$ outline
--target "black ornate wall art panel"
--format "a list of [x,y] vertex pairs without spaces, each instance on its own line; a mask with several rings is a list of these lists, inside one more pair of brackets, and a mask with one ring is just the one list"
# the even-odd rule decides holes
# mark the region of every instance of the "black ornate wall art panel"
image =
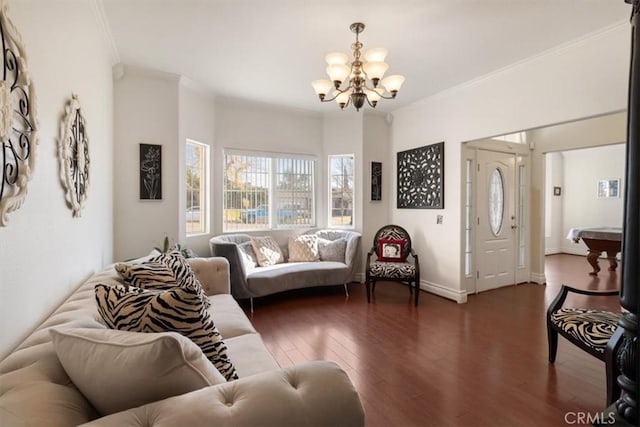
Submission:
[[382,162],[371,162],[371,201],[382,201]]
[[27,194],[27,183],[32,178],[36,163],[37,153],[37,131],[38,125],[35,90],[27,64],[27,56],[19,33],[7,14],[7,7],[3,1],[0,5],[0,37],[2,44],[2,52],[0,80],[0,142],[2,149],[0,155],[0,166],[2,170],[2,176],[0,180],[0,226],[6,226],[8,222],[8,214],[20,208]]
[[146,144],[140,143],[140,167],[139,171],[140,191],[140,200],[162,200],[162,146],[154,144]]
[[434,144],[397,153],[397,208],[420,209],[444,209],[444,142]]

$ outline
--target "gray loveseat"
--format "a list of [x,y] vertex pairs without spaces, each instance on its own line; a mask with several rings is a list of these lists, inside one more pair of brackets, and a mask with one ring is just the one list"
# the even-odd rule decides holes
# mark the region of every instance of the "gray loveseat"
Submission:
[[[253,310],[253,298],[264,296],[288,290],[325,285],[344,285],[347,293],[347,284],[355,280],[357,255],[361,236],[359,232],[348,230],[322,229],[313,229],[302,232],[291,230],[284,232],[254,232],[254,236],[271,235],[278,244],[286,262],[268,266],[257,266],[252,258],[251,234],[226,234],[210,238],[210,247],[212,256],[225,257],[229,262],[232,295],[239,300],[249,298]],[[344,254],[323,259],[323,253],[320,251],[320,261],[308,262],[287,262],[289,258],[288,249],[289,238],[305,234],[314,234],[323,242],[329,241],[336,245],[344,241]]]

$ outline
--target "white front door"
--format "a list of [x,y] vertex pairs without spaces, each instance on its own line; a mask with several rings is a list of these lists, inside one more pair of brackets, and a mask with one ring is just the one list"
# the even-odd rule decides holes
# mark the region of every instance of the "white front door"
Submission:
[[516,180],[516,168],[517,156],[514,154],[482,150],[478,150],[477,161],[478,165],[477,186],[477,264],[476,290],[479,292],[517,283],[516,278],[517,222],[516,212],[518,199]]

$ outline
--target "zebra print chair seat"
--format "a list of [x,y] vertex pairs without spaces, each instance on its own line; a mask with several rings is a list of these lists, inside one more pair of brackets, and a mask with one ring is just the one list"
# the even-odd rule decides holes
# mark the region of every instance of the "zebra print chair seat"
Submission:
[[[378,230],[374,236],[373,245],[367,255],[366,266],[366,279],[367,301],[370,303],[375,290],[376,281],[394,281],[408,284],[410,292],[414,297],[414,304],[418,306],[420,275],[418,256],[412,248],[410,235],[405,229],[397,225],[386,225]],[[407,260],[410,255],[413,262]]]
[[616,379],[619,374],[615,360],[618,348],[622,342],[622,329],[617,327],[617,323],[622,314],[605,311],[580,308],[562,308],[569,292],[592,296],[611,296],[618,295],[620,291],[591,291],[579,289],[563,285],[559,293],[550,305],[547,312],[547,327],[549,358],[549,363],[554,363],[556,358],[558,342],[558,335],[561,335],[571,343],[597,358],[605,362],[606,374],[607,406],[613,403],[620,393],[620,388],[617,383]]
[[407,262],[399,263],[401,262],[381,262],[375,261],[370,264],[371,275],[377,277],[381,277],[397,279],[412,279],[415,275],[415,265]]
[[552,314],[552,322],[559,328],[575,340],[581,343],[585,346],[601,354],[605,353],[606,346],[617,328],[617,323],[622,313],[615,313],[604,311],[583,309],[581,308],[562,308]]

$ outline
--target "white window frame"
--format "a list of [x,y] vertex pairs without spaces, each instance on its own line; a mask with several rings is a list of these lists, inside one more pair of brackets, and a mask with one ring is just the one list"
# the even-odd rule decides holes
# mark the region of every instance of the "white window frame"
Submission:
[[[185,210],[185,220],[184,227],[187,238],[188,237],[210,234],[210,174],[210,148],[208,144],[202,143],[191,139],[187,139],[185,145],[185,194],[188,194],[187,186],[188,184],[186,175],[189,168],[187,164],[187,155],[186,151],[189,146],[193,146],[203,150],[201,166],[200,187],[199,213],[200,219],[203,225],[203,229],[196,232],[189,232],[188,227],[189,211]],[[184,206],[189,207],[188,204]]]
[[[264,231],[280,229],[312,228],[317,226],[316,208],[317,204],[317,193],[316,184],[318,164],[316,156],[292,153],[287,153],[265,152],[225,148],[223,150],[222,185],[222,224],[223,232],[254,231]],[[262,227],[257,227],[253,224],[240,222],[236,228],[227,228],[227,223],[225,219],[225,211],[226,207],[225,203],[226,191],[225,187],[226,161],[227,157],[232,155],[260,157],[268,160],[268,193],[267,197],[268,201],[268,219]],[[277,182],[277,178],[280,173],[277,167],[278,160],[302,160],[311,161],[310,166],[312,167],[310,189],[311,193],[309,211],[309,221],[302,224],[279,224],[277,216],[278,208],[277,203],[271,202],[276,200],[276,189],[273,183]]]
[[[356,187],[357,189],[355,171],[356,165],[355,154],[351,153],[352,154],[333,154],[328,156],[327,167],[327,184],[328,188],[327,197],[327,222],[328,228],[343,229],[355,229]],[[333,205],[332,182],[332,159],[336,158],[349,158],[352,162],[352,174],[351,178],[353,183],[352,185],[351,218],[351,224],[333,224],[332,221]]]

